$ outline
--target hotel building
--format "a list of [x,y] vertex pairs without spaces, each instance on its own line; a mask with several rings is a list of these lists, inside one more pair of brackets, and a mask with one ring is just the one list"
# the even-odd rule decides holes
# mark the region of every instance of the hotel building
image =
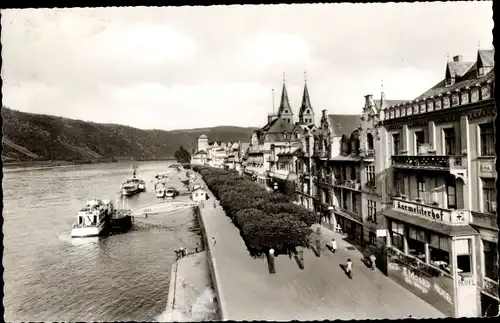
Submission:
[[455,56],[451,62],[447,62],[444,79],[414,100],[385,107],[381,110],[378,131],[381,152],[377,153],[376,166],[380,172],[382,212],[387,230],[386,248],[384,253],[387,275],[449,316],[479,316],[498,312],[498,231],[496,209],[494,120],[496,109],[494,98],[494,50],[479,50],[475,62],[465,62],[461,56]]

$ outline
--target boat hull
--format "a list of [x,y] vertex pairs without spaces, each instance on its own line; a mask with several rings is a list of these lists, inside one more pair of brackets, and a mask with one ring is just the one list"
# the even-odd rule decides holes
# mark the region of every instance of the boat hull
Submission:
[[122,190],[122,195],[126,196],[130,196],[135,194],[139,192],[139,190]]
[[97,226],[83,227],[79,227],[73,228],[71,232],[71,236],[72,238],[93,237],[100,236],[105,230],[105,224],[107,224],[103,221]]

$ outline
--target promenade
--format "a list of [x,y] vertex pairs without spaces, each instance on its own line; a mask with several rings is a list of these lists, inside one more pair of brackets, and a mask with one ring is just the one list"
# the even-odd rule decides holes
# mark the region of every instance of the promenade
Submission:
[[[304,249],[304,262],[305,268],[301,270],[294,259],[287,256],[278,256],[275,262],[276,274],[269,274],[267,259],[255,259],[250,256],[237,228],[233,225],[220,206],[214,207],[214,195],[209,191],[210,199],[204,203],[201,213],[209,242],[214,236],[217,243],[210,245],[211,255],[216,260],[217,282],[225,320],[276,320],[371,319],[394,319],[411,317],[416,318],[431,318],[446,317],[442,313],[391,280],[379,271],[369,269],[360,261],[362,254],[356,250],[349,250],[350,244],[343,240],[343,236],[322,227],[322,248],[335,236],[339,248],[335,256],[329,250],[323,250],[321,258],[317,258],[313,251],[308,249]],[[340,267],[349,256],[353,261],[354,280],[350,280]]]

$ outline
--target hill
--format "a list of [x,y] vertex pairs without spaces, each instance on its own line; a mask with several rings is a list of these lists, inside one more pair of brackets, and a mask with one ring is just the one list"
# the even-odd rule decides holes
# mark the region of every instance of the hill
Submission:
[[2,158],[5,162],[12,160],[33,160],[40,161],[53,160],[82,162],[119,160],[123,159],[148,160],[168,159],[173,158],[175,152],[181,145],[191,153],[195,148],[198,135],[205,134],[213,141],[249,141],[252,131],[256,128],[248,128],[228,126],[194,129],[166,131],[162,130],[144,130],[117,124],[102,124],[47,115],[27,113],[2,107],[3,123],[3,135],[2,139],[3,147]]

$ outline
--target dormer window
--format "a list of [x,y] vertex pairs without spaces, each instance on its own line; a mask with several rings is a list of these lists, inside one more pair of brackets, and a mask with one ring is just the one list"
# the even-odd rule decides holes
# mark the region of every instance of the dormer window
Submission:
[[491,97],[491,89],[489,84],[487,84],[481,87],[481,99],[483,100],[487,99]]

